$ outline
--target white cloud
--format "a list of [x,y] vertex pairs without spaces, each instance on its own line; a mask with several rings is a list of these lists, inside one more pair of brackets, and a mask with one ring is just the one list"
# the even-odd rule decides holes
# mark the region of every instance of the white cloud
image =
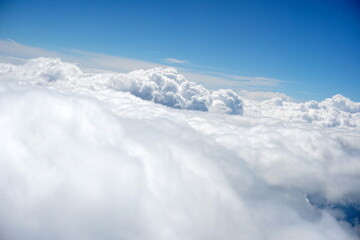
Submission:
[[[337,221],[330,211],[317,209],[308,202],[307,195],[318,194],[330,203],[360,203],[360,160],[359,128],[342,125],[331,127],[284,117],[282,108],[294,109],[302,105],[277,98],[246,106],[243,116],[209,112],[178,110],[138,98],[123,90],[133,83],[166,87],[171,82],[187,83],[171,69],[140,71],[127,74],[103,73],[88,73],[74,65],[51,59],[36,59],[19,66],[5,64],[0,67],[0,232],[0,239],[236,239],[240,236],[245,239],[309,239],[318,240],[357,239],[354,229],[349,224]],[[326,111],[347,113],[353,118],[358,116],[358,104],[339,96],[320,102],[303,103],[305,108],[327,110],[319,113],[326,117]],[[211,95],[218,110],[229,111],[228,107],[238,104],[238,95],[222,90]],[[190,95],[207,89],[194,85]],[[272,110],[278,114],[268,117],[265,111]]]
[[181,60],[173,58],[165,58],[165,60],[164,58],[165,62],[179,64],[187,63],[189,62],[185,60]]
[[[0,78],[7,79],[13,78],[25,81],[29,81],[35,84],[46,85],[64,88],[73,88],[85,87],[95,89],[114,89],[120,91],[129,92],[135,96],[174,108],[206,111],[210,110],[213,111],[217,110],[233,114],[242,114],[242,102],[237,94],[231,90],[225,90],[211,91],[198,84],[189,81],[174,68],[155,68],[147,70],[139,70],[124,74],[112,72],[98,73],[82,72],[79,67],[73,64],[63,62],[59,59],[45,58],[38,58],[36,59],[28,60],[25,64],[16,66],[7,64],[0,64],[3,74]],[[220,110],[211,106],[216,103],[218,107],[221,103],[224,107]]]
[[360,128],[360,103],[353,102],[349,99],[341,95],[336,95],[321,102],[314,101],[314,100],[302,103],[293,102],[279,95],[280,96],[260,102],[253,102],[245,99],[245,112],[252,116],[260,115],[283,120],[289,122],[305,122],[327,127]]

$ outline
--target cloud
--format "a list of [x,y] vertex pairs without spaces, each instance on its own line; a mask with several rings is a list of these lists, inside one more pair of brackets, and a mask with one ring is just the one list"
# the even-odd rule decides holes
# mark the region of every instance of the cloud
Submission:
[[[223,114],[220,110],[230,111],[232,105],[239,104],[237,95],[227,90],[212,92],[215,112],[179,110],[136,97],[131,92],[122,90],[133,86],[152,86],[162,94],[187,82],[173,69],[141,70],[126,74],[104,72],[90,73],[73,64],[54,59],[42,59],[29,60],[23,65],[1,64],[0,73],[0,239],[138,239],[236,239],[240,236],[245,239],[310,239],[317,240],[358,239],[354,227],[343,221],[341,209],[337,213],[326,208],[320,209],[310,201],[310,196],[317,195],[331,206],[339,203],[356,205],[360,203],[360,165],[359,126],[327,126],[286,117],[286,107],[295,117],[303,103],[305,109],[325,110],[318,113],[325,117],[328,112],[340,112],[354,119],[358,116],[358,104],[341,96],[335,96],[321,102],[291,103],[279,97],[245,106],[243,115]],[[189,88],[190,96],[200,97],[195,94],[202,89],[197,84]],[[266,116],[271,109],[273,114]]]
[[232,78],[239,81],[244,82],[248,85],[253,86],[264,86],[273,87],[277,86],[284,81],[272,78],[258,77],[253,77],[243,76],[233,75]]
[[12,40],[1,40],[0,38],[0,54],[4,57],[28,58],[45,57],[60,57],[61,54],[57,52],[48,50],[41,48],[33,47],[20,44]]
[[162,67],[164,68],[169,66],[140,60],[121,57],[104,54],[90,52],[77,50],[71,50],[71,52],[77,54],[78,61],[83,65],[94,68],[98,68],[121,72],[127,72],[136,70],[141,69],[147,70],[156,67]]
[[60,58],[66,61],[77,63],[85,67],[90,68],[94,68],[112,70],[122,72],[127,72],[140,69],[148,69],[156,67],[168,67],[164,65],[140,60],[102,54],[90,52],[71,49],[60,52],[58,51],[52,51],[42,48],[34,47],[21,44],[11,40],[0,40],[0,55],[2,60],[9,62],[13,62],[8,60],[15,57],[22,59],[21,63],[25,62],[26,60],[30,58],[47,57]]
[[[82,68],[89,68],[115,71],[124,73],[140,69],[147,70],[156,67],[161,67],[163,68],[170,67],[169,65],[122,57],[73,49],[69,49],[60,51],[51,51],[46,49],[24,45],[11,40],[0,40],[0,61],[9,62],[16,64],[23,64],[28,58],[47,57],[60,58],[65,61],[79,64]],[[203,67],[192,64],[180,67],[179,71],[187,77],[191,81],[201,84],[210,89],[218,89],[226,87],[234,90],[238,90],[246,88],[275,88],[281,86],[285,81],[270,78],[258,77],[248,77],[233,75],[223,72],[208,72],[208,67]],[[165,62],[173,64],[188,63],[188,61],[171,58],[167,58]]]
[[185,75],[192,79],[196,79],[196,81],[210,87],[214,86],[218,86],[221,84],[224,86],[231,88],[235,90],[254,89],[273,89],[281,87],[283,83],[284,84],[290,83],[290,82],[273,78],[257,77],[240,76],[226,73],[222,72],[212,71],[205,71],[200,74],[195,72],[188,72],[184,71],[184,75]]
[[360,103],[351,101],[351,100],[339,94],[320,102],[313,100],[301,103],[290,101],[287,98],[280,95],[276,97],[260,102],[254,102],[247,100],[244,101],[245,111],[249,114],[265,116],[278,119],[289,122],[300,122],[309,123],[326,127],[360,128]]
[[[193,82],[189,81],[174,68],[155,68],[147,70],[141,70],[133,71],[127,74],[122,74],[113,72],[99,73],[82,72],[80,68],[74,64],[63,62],[59,59],[47,58],[38,58],[29,60],[22,65],[18,65],[0,64],[3,73],[0,78],[6,79],[14,78],[20,81],[25,81],[40,85],[47,85],[55,87],[75,89],[82,87],[100,89],[113,89],[130,93],[145,100],[149,100],[173,108],[206,111],[217,111],[232,114],[242,114],[243,106],[239,96],[231,90],[221,90],[215,91],[209,90],[200,85]],[[212,106],[216,104],[217,107]],[[116,61],[112,63],[116,64]]]
[[247,99],[256,101],[260,101],[269,100],[277,97],[282,99],[286,101],[294,101],[294,99],[289,96],[286,95],[286,94],[278,92],[262,91],[252,91],[240,90],[239,93],[241,96]]
[[165,62],[169,63],[180,64],[187,63],[189,62],[185,60],[181,60],[173,58],[165,58],[165,60],[164,58]]
[[6,63],[19,64],[24,64],[28,59],[42,57],[56,57],[64,59],[71,61],[71,59],[65,54],[56,51],[52,51],[42,48],[34,47],[21,44],[17,43],[17,42],[10,39],[6,40],[0,40],[0,62]]

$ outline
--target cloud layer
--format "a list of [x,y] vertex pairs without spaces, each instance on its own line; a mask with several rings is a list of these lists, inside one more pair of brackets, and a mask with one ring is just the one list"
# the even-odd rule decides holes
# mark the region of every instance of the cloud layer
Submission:
[[[244,107],[239,95],[230,90],[211,91],[188,81],[173,69],[156,69],[120,74],[109,72],[93,73],[81,70],[77,66],[54,59],[41,58],[16,66],[9,64],[0,64],[0,194],[0,239],[197,239],[315,239],[357,239],[356,230],[341,217],[342,213],[318,208],[311,203],[308,196],[317,195],[325,202],[357,205],[360,201],[360,132],[356,120],[359,113],[359,105],[341,96],[335,96],[322,102],[294,103],[278,98],[259,102],[243,99]],[[350,115],[356,126],[345,124],[329,125],[320,120],[307,121],[296,114],[313,112],[322,117],[337,116],[341,119]],[[205,110],[191,112],[185,109]]]

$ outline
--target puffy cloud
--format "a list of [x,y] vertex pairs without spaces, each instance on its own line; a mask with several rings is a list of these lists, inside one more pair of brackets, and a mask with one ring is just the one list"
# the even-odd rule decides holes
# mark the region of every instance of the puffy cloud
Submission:
[[342,111],[352,113],[359,113],[360,111],[360,103],[357,103],[353,102],[349,99],[339,94],[338,94],[330,98],[329,98],[320,103],[320,106],[325,108],[329,106],[339,110]]
[[237,94],[233,91],[229,89],[221,89],[217,91],[213,91],[212,94],[213,103],[211,107],[211,111],[217,112],[230,113],[228,114],[242,115],[243,113],[243,104],[238,94]]
[[[223,106],[224,111],[233,114],[242,114],[242,103],[238,95],[231,90],[221,90],[213,92],[196,83],[188,81],[184,76],[178,73],[176,69],[172,68],[155,68],[148,70],[139,70],[124,74],[108,72],[106,73],[84,73],[74,64],[63,62],[59,59],[45,58],[38,58],[27,61],[24,65],[17,66],[6,64],[1,64],[2,74],[2,78],[13,78],[32,82],[36,84],[65,88],[80,88],[105,89],[110,88],[131,93],[135,96],[171,107],[175,108],[184,109],[206,111],[211,107],[214,112],[218,108],[219,104]],[[213,103],[217,106],[212,107]]]
[[244,100],[245,106],[245,112],[250,115],[260,115],[280,119],[289,122],[306,122],[321,126],[330,127],[359,128],[360,126],[360,103],[353,102],[349,99],[340,95],[336,95],[331,98],[328,98],[323,101],[319,102],[313,100],[302,103],[297,103],[278,97],[260,102],[256,102],[248,100]]
[[[229,90],[210,91],[187,81],[173,69],[155,69],[124,74],[108,73],[84,73],[78,67],[55,60],[38,60],[19,66],[7,65],[0,79],[0,239],[236,239],[240,237],[246,239],[357,239],[354,228],[342,220],[341,213],[318,208],[309,196],[317,196],[330,204],[358,204],[360,200],[360,162],[359,128],[340,125],[332,128],[315,121],[296,120],[284,114],[286,106],[292,115],[304,111],[317,110],[324,115],[331,110],[351,114],[357,103],[346,102],[339,107],[339,95],[332,101],[300,103],[292,103],[278,99],[257,103],[248,100],[242,116],[236,115],[236,111],[242,111],[242,104],[236,94]],[[167,107],[171,103],[166,96],[171,93],[178,94],[180,106],[199,106],[195,99],[209,108],[209,112],[181,110]]]

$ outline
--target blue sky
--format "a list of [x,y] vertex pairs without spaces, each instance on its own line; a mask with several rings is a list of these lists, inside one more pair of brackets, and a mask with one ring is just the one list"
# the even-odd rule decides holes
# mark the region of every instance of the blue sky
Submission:
[[[234,82],[233,88],[253,90],[283,92],[298,99],[306,100],[311,99],[320,100],[338,93],[342,94],[356,101],[360,101],[360,4],[355,0],[335,0],[239,1],[177,1],[173,0],[161,1],[40,1],[2,0],[0,4],[0,40],[11,39],[23,45],[61,52],[79,50],[88,53],[96,53],[167,65],[172,65],[187,72],[227,79]],[[254,84],[242,84],[250,80]],[[220,82],[215,87],[222,87]]]

